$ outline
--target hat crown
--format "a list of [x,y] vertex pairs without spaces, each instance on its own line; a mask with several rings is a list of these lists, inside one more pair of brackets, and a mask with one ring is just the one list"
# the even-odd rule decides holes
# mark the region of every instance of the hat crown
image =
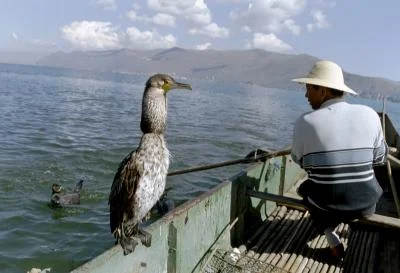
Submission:
[[336,64],[330,61],[318,61],[313,67],[310,72],[308,77],[323,80],[327,82],[329,82],[339,84],[344,84],[344,81],[342,69]]

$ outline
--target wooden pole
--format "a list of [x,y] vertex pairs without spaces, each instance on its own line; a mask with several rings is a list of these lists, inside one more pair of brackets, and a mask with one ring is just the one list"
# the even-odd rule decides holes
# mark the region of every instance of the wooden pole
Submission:
[[[393,157],[395,160],[395,157],[388,154],[388,158],[386,166],[387,166],[387,169],[389,180],[390,185],[394,199],[397,212],[398,218],[400,218],[400,203],[397,192],[395,184],[393,178],[391,167],[391,162],[389,158],[389,157]],[[384,97],[383,101],[382,120],[382,124],[384,139],[386,139],[386,117],[385,119],[386,114],[385,107],[386,101],[386,97]]]
[[392,155],[389,154],[387,157],[388,160],[395,165],[395,166],[400,168],[400,160]]
[[397,192],[393,177],[391,167],[390,161],[388,159],[387,164],[387,168],[389,179],[390,184],[392,191],[392,192],[394,199],[397,212],[398,218],[400,218],[400,203]]
[[291,151],[290,149],[284,149],[286,150],[281,150],[274,152],[261,154],[252,158],[245,158],[227,161],[222,162],[213,164],[198,166],[192,167],[185,169],[172,171],[168,173],[168,176],[172,176],[177,175],[193,172],[206,170],[211,169],[228,166],[243,163],[250,163],[255,162],[261,160],[265,160],[271,158],[280,156],[289,155]]

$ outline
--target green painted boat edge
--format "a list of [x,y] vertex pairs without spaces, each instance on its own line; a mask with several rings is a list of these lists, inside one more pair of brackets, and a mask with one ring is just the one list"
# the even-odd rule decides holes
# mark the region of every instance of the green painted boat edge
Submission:
[[[124,257],[121,247],[117,245],[108,250],[72,271],[73,273],[94,272],[115,272],[117,267],[119,272],[192,272],[192,269],[201,265],[200,261],[213,243],[215,239],[230,222],[231,213],[230,202],[232,183],[229,181],[225,181],[211,190],[192,200],[186,202],[149,226],[146,230],[152,234],[152,246],[148,248],[140,245],[136,248],[135,252]],[[229,244],[230,240],[229,236],[225,239],[220,241],[222,245],[224,243]],[[189,260],[184,254],[183,256],[176,253],[189,253],[190,250],[191,256]]]

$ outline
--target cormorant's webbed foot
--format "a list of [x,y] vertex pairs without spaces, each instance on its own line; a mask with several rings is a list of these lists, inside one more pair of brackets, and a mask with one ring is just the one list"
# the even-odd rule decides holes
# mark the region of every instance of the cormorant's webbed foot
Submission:
[[138,244],[138,242],[134,239],[130,237],[127,237],[123,236],[123,237],[119,239],[120,244],[123,249],[124,253],[124,255],[127,255],[133,252]]
[[140,229],[139,227],[137,236],[141,241],[141,243],[147,247],[150,247],[151,245],[152,235],[148,232],[144,230],[141,227]]

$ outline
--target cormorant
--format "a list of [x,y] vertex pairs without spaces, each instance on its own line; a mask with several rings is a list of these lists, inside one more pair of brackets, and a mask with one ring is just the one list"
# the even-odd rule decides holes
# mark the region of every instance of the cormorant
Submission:
[[141,120],[140,127],[143,134],[137,149],[129,153],[121,162],[115,175],[109,198],[110,212],[110,224],[111,232],[114,236],[116,240],[122,247],[125,255],[133,252],[137,244],[136,237],[148,248],[151,244],[151,234],[138,227],[142,220],[163,194],[165,188],[167,172],[169,165],[169,154],[164,137],[164,132],[166,128],[167,110],[167,92],[173,89],[187,89],[191,90],[191,85],[177,82],[170,76],[163,74],[156,74],[149,78],[146,83],[143,95]]

